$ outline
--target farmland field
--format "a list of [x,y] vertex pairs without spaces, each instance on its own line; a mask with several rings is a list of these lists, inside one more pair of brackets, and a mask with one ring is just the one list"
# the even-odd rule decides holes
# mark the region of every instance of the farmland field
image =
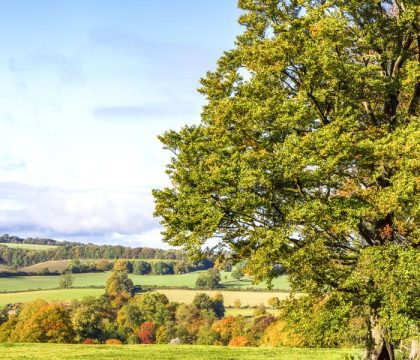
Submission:
[[84,297],[91,296],[98,296],[104,293],[104,289],[85,288],[87,289],[60,289],[56,290],[34,291],[29,292],[9,293],[0,293],[0,307],[1,307],[9,303],[27,302],[32,301],[38,299],[43,299],[48,301],[57,300],[67,300],[80,299]]
[[[58,287],[59,277],[50,275],[51,276],[20,276],[0,278],[0,292],[32,290],[41,289],[52,289]],[[135,285],[164,286],[182,286],[191,288],[195,288],[195,282],[201,271],[178,275],[137,275],[129,274]],[[90,273],[74,274],[74,286],[78,287],[99,286],[104,286],[109,273],[97,272],[99,273]],[[222,272],[222,279],[221,284],[227,288],[237,287],[242,289],[251,288],[263,289],[267,287],[264,284],[253,285],[251,281],[247,280],[238,281],[232,278],[228,272]],[[286,275],[273,280],[274,289],[282,290],[286,291],[289,290],[289,286]]]
[[[251,317],[256,309],[254,308],[226,308],[225,311],[225,316],[236,316],[241,315],[245,317]],[[278,311],[270,308],[266,308],[266,311],[268,314],[277,315]]]
[[341,360],[353,354],[353,358],[360,359],[362,355],[362,350],[344,349],[314,349],[292,348],[234,348],[214,346],[184,345],[179,346],[169,345],[125,345],[121,346],[89,345],[47,344],[12,344],[0,344],[1,359],[18,360],[44,360],[48,359],[63,360],[104,360],[119,359],[130,360],[139,359],[182,360],[202,359],[221,360],[235,359],[248,360],[264,360],[268,359],[287,360]]
[[11,248],[20,249],[34,250],[41,251],[46,250],[53,249],[57,247],[56,245],[48,245],[36,244],[16,243],[0,243],[0,245],[6,246]]
[[257,306],[262,303],[267,305],[267,300],[272,297],[276,296],[281,300],[287,298],[289,295],[289,293],[281,292],[266,292],[244,291],[213,291],[173,289],[160,289],[155,291],[166,295],[170,301],[176,302],[187,303],[191,303],[194,297],[198,293],[205,293],[212,297],[216,293],[221,293],[224,298],[224,304],[227,306],[233,306],[236,299],[240,299],[242,305]]
[[[289,294],[282,292],[278,293],[274,292],[258,292],[236,291],[211,291],[189,290],[179,289],[181,290],[170,290],[163,289],[155,291],[166,295],[171,301],[187,303],[191,303],[195,295],[198,293],[204,292],[212,296],[217,292],[223,293],[225,306],[233,306],[235,300],[239,298],[243,306],[256,306],[263,303],[267,306],[267,300],[271,297],[276,296],[282,299],[286,298]],[[0,293],[0,307],[9,303],[26,302],[38,299],[51,300],[65,300],[80,299],[87,296],[98,296],[104,294],[104,289],[86,288],[74,288],[70,289],[60,289],[33,291],[27,291],[11,293]],[[245,309],[228,309],[227,314],[232,315],[242,315],[247,316],[252,315],[254,309]],[[272,312],[272,310],[267,311]]]
[[[38,273],[44,270],[44,269],[48,269],[51,272],[65,272],[72,260],[50,260],[52,261],[43,262],[32,265],[19,269],[19,270],[30,273]],[[78,260],[82,263],[91,263],[99,260],[83,259]]]

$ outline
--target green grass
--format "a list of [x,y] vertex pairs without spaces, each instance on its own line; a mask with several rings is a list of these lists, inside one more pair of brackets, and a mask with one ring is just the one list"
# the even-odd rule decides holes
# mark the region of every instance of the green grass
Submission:
[[0,243],[0,245],[6,246],[11,248],[20,249],[34,250],[41,251],[52,249],[56,248],[58,246],[54,245],[49,245],[35,244],[15,243]]
[[27,302],[32,301],[38,299],[43,299],[47,301],[60,300],[65,301],[77,299],[81,299],[88,296],[98,296],[104,293],[104,289],[98,289],[89,288],[85,289],[59,289],[55,290],[33,291],[29,292],[7,293],[0,293],[0,308],[5,305],[9,303]]
[[287,360],[340,360],[352,355],[359,359],[362,354],[362,350],[336,349],[312,349],[290,348],[233,348],[213,346],[183,345],[179,346],[167,345],[125,345],[121,346],[89,345],[45,344],[0,344],[1,359],[18,360],[101,360],[111,360],[120,359],[129,360],[146,359],[173,360],[231,360],[235,359],[248,360],[264,360],[268,359]]
[[[59,280],[59,276],[53,276],[20,276],[0,278],[0,292],[32,290],[41,289],[52,289],[58,287]],[[192,273],[177,275],[137,275],[129,274],[135,285],[170,286],[184,286],[193,289],[197,278],[201,272],[194,272]],[[104,286],[109,273],[84,273],[82,274],[74,274],[74,286],[80,287],[97,286]],[[249,287],[257,289],[265,289],[264,284],[252,285],[252,281],[237,281],[231,278],[229,273],[222,273],[222,284],[228,289],[234,287],[239,287],[244,290]],[[274,289],[285,290],[289,289],[286,276],[274,280]]]

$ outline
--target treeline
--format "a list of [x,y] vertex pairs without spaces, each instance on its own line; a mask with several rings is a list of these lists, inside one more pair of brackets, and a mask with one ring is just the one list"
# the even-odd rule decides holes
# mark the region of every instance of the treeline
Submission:
[[59,241],[47,238],[35,238],[29,237],[24,239],[17,236],[11,236],[7,234],[3,234],[5,235],[0,236],[0,243],[10,243],[27,244],[48,245],[54,245],[58,246],[70,244],[79,244],[79,243],[64,241]]
[[[134,248],[117,245],[102,245],[74,243],[64,242],[54,248],[40,251],[39,250],[19,249],[0,245],[0,263],[16,267],[23,267],[32,265],[37,263],[55,260],[78,259],[157,259],[180,260],[186,260],[186,255],[184,251],[180,250],[168,250],[149,248]],[[0,242],[13,242],[11,241],[3,241],[2,239],[10,240],[17,238],[2,235]],[[23,243],[28,240],[19,239],[23,241],[13,241],[16,243]],[[36,239],[38,240],[53,241],[48,239]],[[58,242],[48,244],[56,246]]]
[[[128,260],[130,261],[125,261],[128,273],[139,275],[160,275],[183,274],[194,271],[201,270],[205,270],[213,267],[213,262],[209,260],[205,260],[190,264],[181,260],[158,261],[156,260],[152,261],[142,260]],[[68,266],[65,272],[75,273],[79,273],[111,270],[114,266],[114,262],[108,260],[102,259],[96,262],[82,263],[79,259],[74,259]]]
[[271,305],[279,311],[277,317],[267,314],[264,306],[259,307],[251,318],[240,316],[225,316],[225,309],[222,295],[218,292],[212,297],[204,293],[197,294],[190,305],[170,302],[165,295],[153,292],[149,292],[134,296],[134,286],[128,275],[128,264],[124,261],[117,261],[111,274],[107,281],[104,295],[97,298],[92,297],[68,303],[39,300],[24,304],[8,305],[0,311],[0,342],[42,342],[95,344],[100,343],[109,343],[113,344],[126,343],[132,344],[136,343],[151,344],[158,343],[245,346],[269,345],[274,346],[314,346],[321,347],[360,346],[367,338],[367,329],[366,314],[362,311],[358,313],[332,311],[331,304],[327,301],[319,302],[315,308],[308,297],[289,300],[283,303],[276,302]]

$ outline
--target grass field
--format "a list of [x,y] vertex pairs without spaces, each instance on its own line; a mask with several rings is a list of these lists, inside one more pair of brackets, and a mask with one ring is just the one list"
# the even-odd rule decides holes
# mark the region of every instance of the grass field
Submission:
[[[10,277],[0,278],[0,292],[45,289],[52,289],[58,287],[59,280],[59,276],[18,276]],[[193,289],[197,278],[201,272],[195,272],[181,275],[137,275],[129,274],[135,285],[170,286],[184,286]],[[109,273],[84,273],[82,274],[74,274],[74,286],[80,287],[97,286],[104,286]],[[237,287],[244,289],[249,287],[259,289],[264,289],[266,284],[253,285],[251,281],[238,281],[232,278],[229,273],[223,273],[221,284],[227,288]],[[274,280],[274,289],[283,290],[289,290],[288,278],[284,276]]]
[[40,251],[47,250],[51,249],[56,248],[56,245],[47,245],[35,244],[15,243],[0,243],[0,245],[6,246],[12,248],[20,249],[35,250]]
[[[67,270],[68,266],[71,262],[73,260],[53,260],[55,261],[50,261],[38,263],[33,265],[21,268],[19,270],[26,272],[33,273],[38,273],[44,270],[44,269],[48,269],[51,272],[63,272]],[[80,260],[81,263],[91,263],[99,260],[81,259]]]
[[[104,289],[97,289],[90,288],[86,289],[61,289],[55,290],[35,291],[29,292],[7,293],[0,293],[0,307],[1,307],[9,303],[27,302],[32,301],[38,299],[43,299],[48,301],[57,300],[63,300],[63,301],[76,299],[80,299],[84,297],[91,296],[98,296],[104,293]],[[1,354],[0,355],[0,359],[2,359]]]
[[312,349],[290,348],[233,348],[213,346],[183,345],[179,346],[169,345],[125,345],[121,346],[89,345],[45,344],[0,344],[0,359],[17,360],[111,360],[117,359],[132,360],[137,359],[182,360],[231,360],[235,359],[246,360],[264,360],[268,359],[287,360],[343,360],[352,355],[354,359],[360,359],[362,355],[362,350],[336,349]]

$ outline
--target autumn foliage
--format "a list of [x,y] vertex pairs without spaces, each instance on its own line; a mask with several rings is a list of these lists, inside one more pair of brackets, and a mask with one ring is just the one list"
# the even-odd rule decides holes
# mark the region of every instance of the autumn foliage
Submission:
[[139,340],[144,344],[154,344],[156,341],[156,326],[153,322],[147,321],[149,322],[144,322],[140,327],[138,334]]

